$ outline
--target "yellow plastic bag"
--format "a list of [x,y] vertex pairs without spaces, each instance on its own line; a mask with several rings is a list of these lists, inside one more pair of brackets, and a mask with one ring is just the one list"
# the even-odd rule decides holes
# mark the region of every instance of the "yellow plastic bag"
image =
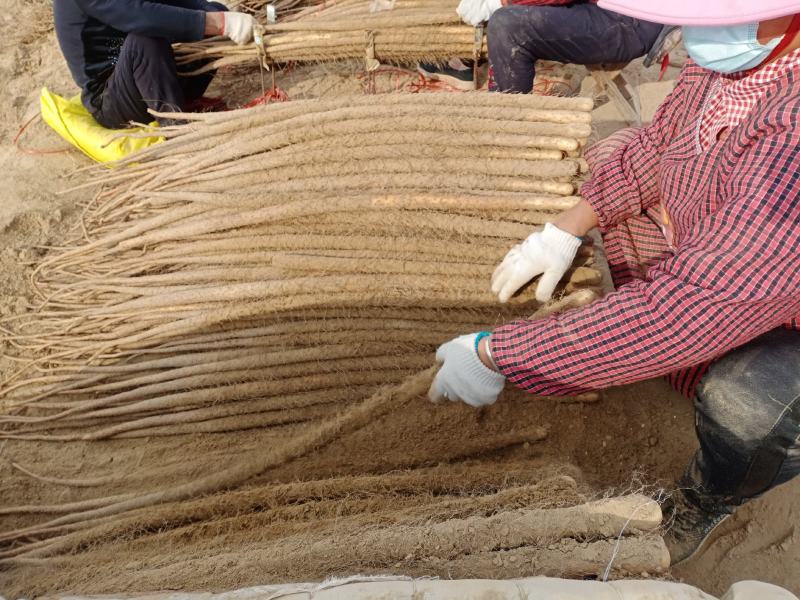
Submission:
[[123,134],[136,134],[146,130],[141,127],[119,130],[112,130],[102,127],[91,115],[83,105],[79,95],[68,100],[43,88],[40,95],[41,113],[45,122],[64,139],[97,162],[106,163],[117,161],[134,152],[161,142],[164,138],[159,136],[141,137],[130,137]]

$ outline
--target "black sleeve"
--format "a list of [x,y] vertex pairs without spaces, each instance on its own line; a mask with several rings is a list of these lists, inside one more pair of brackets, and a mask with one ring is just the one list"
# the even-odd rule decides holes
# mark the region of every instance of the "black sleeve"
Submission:
[[180,8],[195,10],[201,10],[207,12],[219,12],[221,9],[219,4],[213,4],[206,0],[151,0],[158,3]]
[[76,2],[87,15],[124,33],[133,33],[155,37],[163,37],[175,42],[197,41],[203,38],[205,26],[205,10],[190,9],[159,2],[144,0],[76,0]]

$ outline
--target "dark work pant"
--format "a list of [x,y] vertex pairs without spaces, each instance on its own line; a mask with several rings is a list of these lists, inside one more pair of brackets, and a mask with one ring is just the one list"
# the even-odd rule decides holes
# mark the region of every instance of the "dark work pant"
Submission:
[[714,363],[698,387],[696,402],[696,429],[701,447],[690,464],[683,484],[699,492],[687,494],[699,502],[719,506],[736,506],[800,474],[800,332],[780,329],[768,333],[733,351]]
[[592,3],[580,2],[575,4],[554,6],[534,6],[514,5],[502,7],[493,14],[488,23],[489,60],[494,80],[494,89],[501,92],[528,93],[532,90],[535,72],[535,62],[540,59],[583,65],[628,62],[647,53],[660,33],[662,26],[628,17],[602,9]]
[[[184,109],[186,103],[201,97],[213,79],[215,73],[207,73],[197,76],[181,76],[179,72],[190,72],[200,67],[204,63],[194,63],[177,67],[170,42],[163,38],[154,38],[130,33],[125,39],[116,64],[99,99],[99,108],[92,113],[96,120],[105,127],[114,129],[126,127],[132,121],[146,124],[154,119],[147,109],[163,112],[178,112]],[[209,8],[215,10],[226,10],[222,4],[209,3]]]

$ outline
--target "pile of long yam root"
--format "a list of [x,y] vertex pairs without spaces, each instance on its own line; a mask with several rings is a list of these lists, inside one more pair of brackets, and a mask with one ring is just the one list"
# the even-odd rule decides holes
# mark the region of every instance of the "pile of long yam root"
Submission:
[[[163,129],[166,139],[92,179],[97,192],[86,207],[79,236],[69,246],[54,250],[37,266],[32,279],[37,301],[27,313],[2,320],[5,336],[15,350],[18,369],[3,381],[0,439],[70,443],[125,438],[167,439],[249,431],[292,431],[281,443],[234,455],[212,469],[187,466],[171,474],[168,487],[140,479],[120,492],[60,505],[5,507],[0,514],[44,514],[38,521],[0,533],[0,564],[18,566],[80,551],[100,542],[148,534],[224,515],[226,508],[246,515],[249,504],[235,505],[233,490],[389,415],[420,409],[433,374],[433,349],[452,337],[517,318],[539,318],[590,303],[603,293],[599,250],[588,239],[552,303],[538,306],[530,288],[502,307],[488,289],[491,272],[511,246],[573,204],[583,165],[578,155],[590,132],[591,100],[477,94],[371,95],[326,101],[300,101],[224,113],[191,116],[189,124]],[[616,555],[615,572],[665,569],[663,541],[653,532],[661,511],[636,496],[650,518],[624,511],[613,518],[601,510],[596,525],[565,536],[552,531],[580,523],[530,511],[514,512],[501,498],[481,508],[480,494],[443,508],[441,525],[417,520],[437,512],[430,505],[400,529],[374,530],[366,547],[356,534],[339,542],[288,537],[269,542],[301,563],[316,555],[320,571],[388,569],[403,561],[407,572],[476,575],[504,565],[509,576],[537,573],[597,574]],[[486,529],[478,554],[456,546],[425,550],[416,542]],[[572,478],[535,481],[570,505],[585,501]],[[547,431],[538,426],[521,432],[510,430],[482,442],[490,447],[545,439]],[[296,561],[276,557],[258,572],[291,579]],[[46,482],[54,480],[16,464],[17,470]],[[448,459],[470,450],[466,437]],[[431,461],[409,455],[407,467]],[[593,508],[570,509],[583,520]]]
[[[391,9],[374,11],[375,0],[341,0],[331,4],[321,3],[306,8],[289,19],[263,25],[264,34],[251,44],[238,46],[229,41],[216,39],[177,45],[176,52],[178,63],[192,63],[201,59],[207,63],[194,72],[201,73],[227,65],[254,64],[259,59],[266,66],[291,62],[321,62],[370,58],[382,62],[411,64],[421,61],[444,61],[454,57],[472,57],[476,54],[486,55],[485,35],[462,23],[456,12],[458,2],[451,0],[396,0]],[[255,10],[257,15],[264,16],[264,10]]]
[[[395,381],[430,364],[430,350],[454,335],[532,314],[548,314],[554,309],[535,305],[530,289],[504,308],[488,288],[492,270],[512,245],[577,201],[574,194],[582,160],[567,155],[578,151],[590,132],[589,100],[477,94],[403,94],[292,102],[259,109],[199,116],[192,123],[164,130],[167,142],[153,146],[91,182],[102,187],[83,217],[84,240],[51,255],[37,267],[33,280],[38,302],[30,312],[5,323],[21,356],[38,356],[6,381],[3,390],[20,416],[6,415],[2,435],[63,440],[155,435],[274,425],[296,419],[294,407],[313,419],[323,416],[329,405],[368,396],[380,383]],[[588,240],[560,291],[559,308],[583,305],[599,295],[603,275],[594,267],[596,250]]]

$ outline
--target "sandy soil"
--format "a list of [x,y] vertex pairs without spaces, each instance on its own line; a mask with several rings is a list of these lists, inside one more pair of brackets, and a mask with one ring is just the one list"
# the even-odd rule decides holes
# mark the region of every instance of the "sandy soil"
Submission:
[[[412,411],[391,415],[315,454],[265,474],[248,487],[259,499],[314,479],[360,477],[345,495],[328,490],[297,503],[293,515],[245,500],[235,514],[222,514],[204,528],[192,528],[189,523],[165,520],[163,530],[136,532],[88,551],[97,566],[93,576],[70,574],[71,557],[46,574],[39,566],[0,572],[0,593],[11,596],[52,591],[55,581],[60,591],[142,591],[167,588],[216,589],[263,583],[259,570],[270,536],[296,529],[335,532],[338,522],[370,505],[378,521],[396,519],[405,513],[425,514],[425,503],[411,502],[389,475],[415,466],[423,478],[463,472],[465,484],[443,493],[454,500],[466,491],[541,482],[544,465],[576,464],[582,474],[558,467],[581,481],[579,494],[588,489],[628,489],[642,485],[669,487],[695,448],[692,406],[658,380],[607,392],[602,402],[587,404],[533,402],[521,395],[480,412],[459,405],[415,405]],[[66,178],[89,162],[76,152],[28,156],[11,143],[18,129],[35,112],[39,86],[46,84],[62,94],[74,91],[46,18],[46,6],[35,0],[12,0],[0,20],[0,90],[0,190],[0,314],[12,314],[25,305],[29,264],[42,254],[41,246],[56,245],[76,223],[81,195],[57,194],[71,183]],[[125,480],[105,483],[99,496],[132,491],[138,485],[170,485],[181,459],[194,455],[193,473],[201,473],[269,444],[278,444],[293,432],[289,427],[279,433],[255,430],[233,434],[66,444],[7,442],[0,445],[0,504],[58,503],[96,497],[98,489],[55,486],[33,480],[10,467],[12,460],[51,476],[80,478],[124,474]],[[705,552],[671,575],[719,594],[736,580],[754,578],[780,584],[800,594],[800,510],[797,505],[800,481],[795,481],[746,506],[725,525]],[[278,76],[278,83],[294,97],[361,91],[365,83],[357,77],[317,67]],[[261,88],[258,76],[227,73],[223,89],[236,101],[251,97]],[[40,123],[33,123],[22,139],[24,148],[61,149],[64,145]],[[606,105],[596,111],[598,135],[604,135],[622,124],[613,107]],[[0,531],[36,521],[32,516],[0,517]],[[544,441],[525,437],[540,425],[549,431]],[[665,86],[647,86],[649,106]],[[312,569],[297,568],[296,578],[320,576]],[[160,553],[148,551],[142,538],[159,543]],[[634,70],[640,81],[653,80],[653,74]],[[349,497],[354,489],[369,490],[371,485],[379,490]],[[542,502],[533,494],[513,502]],[[0,370],[7,372],[13,365],[3,360]],[[388,78],[381,85],[397,85],[399,80]]]

